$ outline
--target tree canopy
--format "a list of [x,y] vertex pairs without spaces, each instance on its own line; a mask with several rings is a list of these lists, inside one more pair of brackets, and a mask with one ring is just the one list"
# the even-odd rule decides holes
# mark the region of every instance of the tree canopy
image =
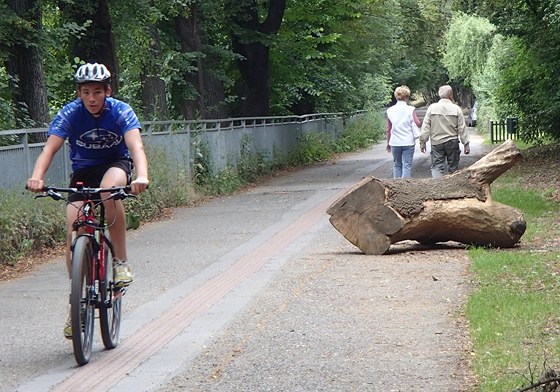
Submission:
[[461,104],[472,103],[473,97],[486,99],[498,115],[516,115],[531,135],[543,131],[557,138],[560,134],[560,94],[552,87],[558,76],[560,0],[448,0],[338,0],[121,0],[5,0],[0,6],[0,128],[44,125],[75,93],[72,76],[77,66],[86,61],[104,62],[114,75],[113,88],[119,98],[130,102],[144,120],[211,118],[297,114],[365,109],[389,104],[394,86],[406,84],[429,103],[442,83],[453,83]]

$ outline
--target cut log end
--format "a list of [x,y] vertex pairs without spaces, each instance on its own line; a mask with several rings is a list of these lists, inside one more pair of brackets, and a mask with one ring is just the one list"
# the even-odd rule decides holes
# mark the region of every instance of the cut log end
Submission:
[[350,190],[326,211],[331,215],[330,220],[334,227],[352,243],[367,254],[385,254],[391,244],[404,240],[416,240],[422,243],[432,243],[450,241],[456,241],[469,244],[507,248],[515,246],[525,232],[526,224],[521,213],[515,208],[493,202],[490,196],[490,183],[502,174],[521,158],[520,152],[514,144],[506,142],[471,166],[451,175],[435,179],[377,179],[372,177],[364,179]]

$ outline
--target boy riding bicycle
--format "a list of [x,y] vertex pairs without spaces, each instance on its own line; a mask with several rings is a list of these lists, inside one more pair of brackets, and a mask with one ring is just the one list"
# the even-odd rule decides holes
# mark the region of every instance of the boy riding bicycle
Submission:
[[[85,186],[106,188],[131,184],[132,193],[139,194],[146,190],[149,182],[147,160],[140,134],[140,123],[132,108],[127,104],[111,97],[111,74],[103,64],[88,63],[79,67],[74,76],[77,84],[77,99],[63,107],[50,125],[47,142],[37,160],[31,177],[27,182],[28,189],[34,192],[41,192],[44,186],[44,176],[51,163],[54,156],[68,138],[72,165],[72,173],[69,186],[74,188],[79,181]],[[114,278],[116,286],[125,286],[133,282],[133,275],[127,263],[126,242],[126,220],[124,207],[121,200],[105,202],[105,210],[108,222],[115,222],[108,228],[115,251],[115,274]],[[81,202],[74,194],[67,207],[67,224],[68,230],[66,256],[67,269],[70,273],[70,254],[72,223],[76,220]],[[69,320],[64,329],[64,336],[69,339],[73,336]],[[136,179],[131,182],[132,160],[135,167]]]

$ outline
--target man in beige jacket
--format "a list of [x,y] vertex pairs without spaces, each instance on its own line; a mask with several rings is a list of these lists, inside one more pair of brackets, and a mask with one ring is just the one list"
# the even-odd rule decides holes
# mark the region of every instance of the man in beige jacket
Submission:
[[431,169],[432,177],[440,177],[448,173],[452,173],[458,170],[460,155],[461,151],[459,145],[459,140],[464,146],[464,154],[470,154],[469,139],[463,114],[461,108],[452,102],[453,98],[453,91],[450,85],[444,85],[439,88],[439,92],[440,100],[436,103],[431,104],[428,108],[422,126],[422,131],[419,139],[421,152],[426,153],[426,141],[431,140],[431,156],[432,162]]

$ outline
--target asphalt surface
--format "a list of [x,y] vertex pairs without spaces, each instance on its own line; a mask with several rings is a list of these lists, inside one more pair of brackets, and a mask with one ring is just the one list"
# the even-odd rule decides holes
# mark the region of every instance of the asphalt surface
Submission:
[[[424,253],[408,243],[389,256],[364,256],[330,225],[325,210],[347,189],[366,176],[391,177],[391,159],[382,143],[371,149],[273,178],[245,193],[214,199],[198,207],[176,209],[170,220],[142,225],[140,229],[129,233],[128,246],[136,279],[124,299],[124,316],[119,347],[105,351],[97,334],[91,363],[77,368],[69,341],[61,336],[68,302],[68,282],[62,260],[52,260],[33,271],[29,276],[0,284],[0,391],[9,391],[339,391],[464,391],[460,365],[463,354],[456,322],[457,312],[465,298],[464,271],[466,263],[463,249],[451,247]],[[413,177],[429,177],[429,156],[416,151]],[[483,153],[478,137],[471,142],[471,157],[463,157],[461,168],[469,164]],[[438,261],[436,266],[424,261],[431,258]]]

